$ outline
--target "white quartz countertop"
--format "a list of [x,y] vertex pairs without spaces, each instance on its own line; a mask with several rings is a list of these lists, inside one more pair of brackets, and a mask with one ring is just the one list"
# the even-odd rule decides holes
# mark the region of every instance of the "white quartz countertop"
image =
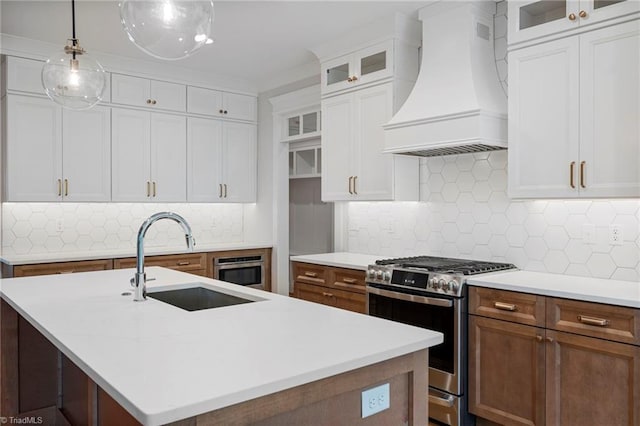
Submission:
[[293,261],[316,264],[320,265],[337,267],[361,270],[366,270],[368,265],[375,263],[375,261],[386,257],[385,256],[354,253],[342,252],[332,252],[334,253],[313,254],[307,255],[291,256],[289,260]]
[[314,381],[433,346],[442,342],[442,334],[381,319],[158,267],[148,267],[147,276],[156,280],[148,283],[149,291],[182,286],[186,283],[201,282],[207,287],[257,301],[239,305],[189,312],[153,299],[133,303],[131,295],[123,296],[123,292],[132,290],[128,282],[134,271],[130,269],[6,279],[0,280],[0,293],[3,298],[141,423],[148,425],[164,424]]
[[[135,245],[131,248],[116,250],[95,250],[76,252],[63,252],[16,255],[5,254],[0,257],[0,261],[12,266],[21,265],[42,263],[74,261],[117,258],[136,257]],[[270,243],[250,242],[244,242],[213,244],[206,244],[202,245],[197,243],[193,252],[205,252],[270,248],[274,245]],[[185,253],[187,249],[183,246],[168,248],[164,246],[158,247],[152,247],[146,246],[144,255],[160,255]]]
[[525,271],[515,271],[483,275],[478,277],[469,278],[468,284],[477,286],[522,292],[571,299],[640,308],[640,283],[636,282],[594,278]]

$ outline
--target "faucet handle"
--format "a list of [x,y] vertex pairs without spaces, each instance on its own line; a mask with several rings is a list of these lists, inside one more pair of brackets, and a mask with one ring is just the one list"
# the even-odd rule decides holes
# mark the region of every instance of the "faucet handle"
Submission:
[[130,280],[130,285],[133,287],[135,287],[135,277],[132,277]]

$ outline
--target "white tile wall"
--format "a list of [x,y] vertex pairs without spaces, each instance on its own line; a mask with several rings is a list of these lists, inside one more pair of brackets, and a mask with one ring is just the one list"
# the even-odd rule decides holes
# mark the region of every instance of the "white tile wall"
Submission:
[[[640,281],[640,199],[600,200],[542,200],[522,201],[510,200],[507,196],[507,151],[420,159],[420,202],[408,203],[348,203],[348,251],[387,256],[396,256],[425,254],[512,262],[521,269],[573,275],[636,281]],[[609,228],[610,224],[619,224],[623,230],[623,245],[609,244]],[[585,241],[583,231],[585,225],[593,225],[596,236],[593,242]]]
[[[71,252],[76,253],[81,251],[135,249],[137,232],[142,222],[152,214],[161,211],[173,211],[183,216],[189,222],[198,245],[243,241],[243,206],[239,204],[148,204],[126,203],[2,203],[2,255],[16,255]],[[184,235],[180,226],[171,221],[159,221],[148,230],[144,247],[184,248]],[[62,221],[62,230],[58,229],[58,223]]]

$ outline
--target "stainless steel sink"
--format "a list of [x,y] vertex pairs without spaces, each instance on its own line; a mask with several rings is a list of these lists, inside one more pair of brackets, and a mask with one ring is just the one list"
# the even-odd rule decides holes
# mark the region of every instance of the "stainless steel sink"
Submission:
[[255,301],[209,289],[203,286],[196,285],[191,287],[169,290],[148,292],[146,296],[188,311],[193,311],[216,308],[253,302]]

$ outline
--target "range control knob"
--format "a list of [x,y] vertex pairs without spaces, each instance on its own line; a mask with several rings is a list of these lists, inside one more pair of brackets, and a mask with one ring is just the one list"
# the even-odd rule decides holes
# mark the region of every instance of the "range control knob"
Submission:
[[382,271],[378,270],[377,272],[376,270],[376,276],[378,279],[382,279]]
[[382,275],[382,279],[385,281],[390,281],[391,279],[391,273],[388,271],[384,271]]
[[437,278],[433,278],[429,280],[431,281],[430,282],[431,286],[434,290],[437,289],[438,285],[438,280]]
[[447,283],[445,279],[440,279],[438,285],[439,283],[439,288],[443,290],[446,290],[446,287]]
[[458,286],[459,288],[457,281],[453,280],[450,280],[448,284],[448,289],[450,292],[454,292],[454,293],[458,291]]

